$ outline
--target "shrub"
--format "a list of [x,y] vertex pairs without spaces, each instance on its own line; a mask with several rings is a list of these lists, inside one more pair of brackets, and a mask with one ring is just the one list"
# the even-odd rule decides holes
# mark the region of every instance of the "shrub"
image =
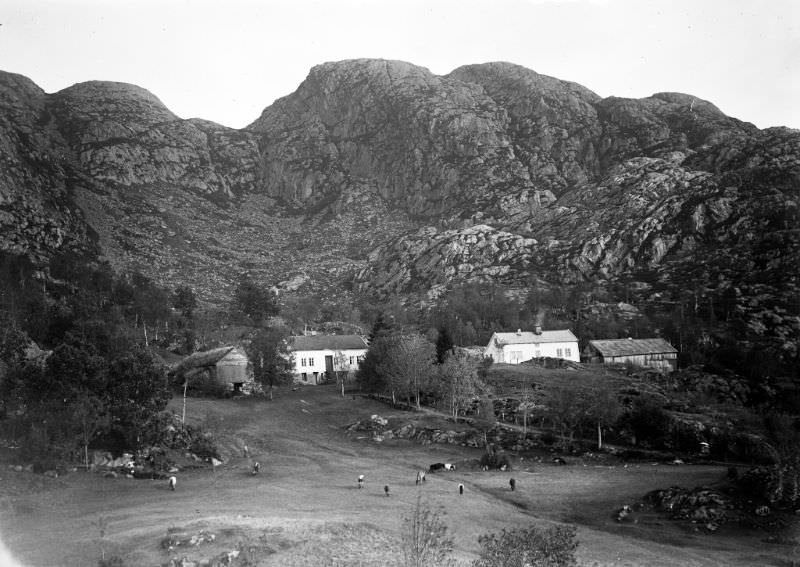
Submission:
[[124,561],[120,556],[114,555],[106,558],[100,559],[98,562],[98,567],[124,567]]
[[421,496],[418,492],[416,505],[410,516],[405,518],[402,538],[404,562],[406,567],[448,567],[454,564],[451,555],[453,548],[453,540],[447,536],[448,529],[443,520],[444,512],[432,511],[427,504],[421,501]]
[[488,452],[483,454],[480,460],[480,466],[499,469],[505,466],[507,470],[511,470],[511,464],[507,455],[493,452],[489,453]]
[[557,525],[544,530],[533,526],[526,528],[518,528],[510,531],[504,530],[499,534],[486,534],[479,537],[481,551],[479,559],[473,563],[473,567],[572,567],[577,565],[575,554],[578,544],[575,539],[576,527],[569,525]]

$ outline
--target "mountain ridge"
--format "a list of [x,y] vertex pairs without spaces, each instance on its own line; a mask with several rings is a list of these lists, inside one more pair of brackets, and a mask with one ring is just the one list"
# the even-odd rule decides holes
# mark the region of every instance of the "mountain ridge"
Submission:
[[797,308],[790,296],[797,291],[800,131],[783,128],[766,129],[726,116],[711,103],[684,93],[658,93],[642,99],[603,98],[584,87],[505,62],[462,66],[443,76],[406,62],[360,59],[316,65],[295,91],[269,105],[248,127],[236,131],[201,119],[179,119],[150,91],[122,83],[91,81],[49,95],[23,76],[0,72],[0,156],[5,166],[0,174],[0,250],[29,255],[42,264],[56,251],[77,250],[106,259],[119,271],[139,270],[167,287],[192,281],[204,301],[221,304],[242,272],[289,292],[340,295],[354,291],[378,297],[400,294],[412,301],[432,302],[450,286],[472,281],[495,281],[521,290],[534,278],[554,286],[601,280],[647,280],[655,293],[679,294],[681,288],[736,289],[743,309],[765,320],[782,310],[768,328],[790,336],[797,333]]

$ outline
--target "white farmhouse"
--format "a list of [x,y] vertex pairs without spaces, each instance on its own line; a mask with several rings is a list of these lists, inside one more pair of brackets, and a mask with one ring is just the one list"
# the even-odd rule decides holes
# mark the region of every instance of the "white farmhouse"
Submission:
[[558,358],[578,362],[580,361],[580,356],[577,337],[568,329],[544,331],[539,326],[532,332],[523,332],[519,329],[515,332],[494,332],[484,352],[484,357],[491,357],[497,363],[517,364],[535,358],[543,357]]
[[367,352],[368,346],[363,337],[356,335],[305,335],[291,337],[290,347],[294,360],[295,381],[306,384],[318,384],[334,378],[335,374],[344,372],[348,375],[357,370],[359,364]]

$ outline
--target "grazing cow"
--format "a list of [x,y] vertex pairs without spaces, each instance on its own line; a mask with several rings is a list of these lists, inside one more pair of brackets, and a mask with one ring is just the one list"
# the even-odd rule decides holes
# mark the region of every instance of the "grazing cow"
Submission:
[[431,464],[429,468],[429,472],[435,472],[446,469],[445,468],[445,464],[443,463],[433,463],[435,464]]
[[385,494],[388,498],[390,490],[388,485],[386,485],[385,484],[384,489]]
[[459,483],[458,487],[460,496],[461,495],[463,495],[464,490],[464,486],[463,483]]
[[174,491],[176,487],[177,481],[176,477],[174,476],[170,476],[168,481],[170,490]]
[[551,461],[555,464],[562,465],[566,465],[567,463],[563,458],[559,457],[554,457]]
[[358,476],[358,487],[359,489],[363,488],[364,480],[364,476],[363,474]]
[[516,490],[515,489],[516,482],[514,478],[512,478],[509,480],[510,490],[512,491]]
[[253,463],[251,474],[253,475],[257,475],[260,471],[260,463],[257,461]]
[[455,465],[449,463],[445,463],[447,464],[444,464],[444,470],[449,471],[455,471],[456,469]]

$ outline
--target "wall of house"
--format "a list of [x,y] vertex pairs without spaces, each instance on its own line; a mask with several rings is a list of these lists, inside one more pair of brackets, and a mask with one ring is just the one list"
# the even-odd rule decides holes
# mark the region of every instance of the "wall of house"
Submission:
[[612,357],[604,357],[603,362],[607,364],[623,364],[630,363],[640,367],[662,368],[672,370],[677,369],[677,354],[673,353],[651,353],[640,355],[631,355]]
[[537,343],[505,345],[501,347],[497,347],[493,344],[484,351],[484,356],[491,356],[496,363],[518,364],[533,358],[543,357],[558,358],[578,362],[580,361],[580,355],[577,342],[555,342],[551,343]]
[[336,355],[340,352],[344,354],[349,364],[351,357],[353,362],[350,366],[350,371],[354,373],[357,369],[359,360],[366,354],[366,349],[348,349],[337,351],[329,349],[324,350],[306,351],[293,351],[295,380],[298,382],[309,384],[318,384],[325,380],[326,364],[325,360],[326,356],[330,356],[334,357],[334,370],[341,370],[336,365]]
[[248,358],[243,354],[237,351],[232,351],[216,363],[216,372],[217,380],[221,383],[227,384],[244,383],[251,380],[248,368]]

